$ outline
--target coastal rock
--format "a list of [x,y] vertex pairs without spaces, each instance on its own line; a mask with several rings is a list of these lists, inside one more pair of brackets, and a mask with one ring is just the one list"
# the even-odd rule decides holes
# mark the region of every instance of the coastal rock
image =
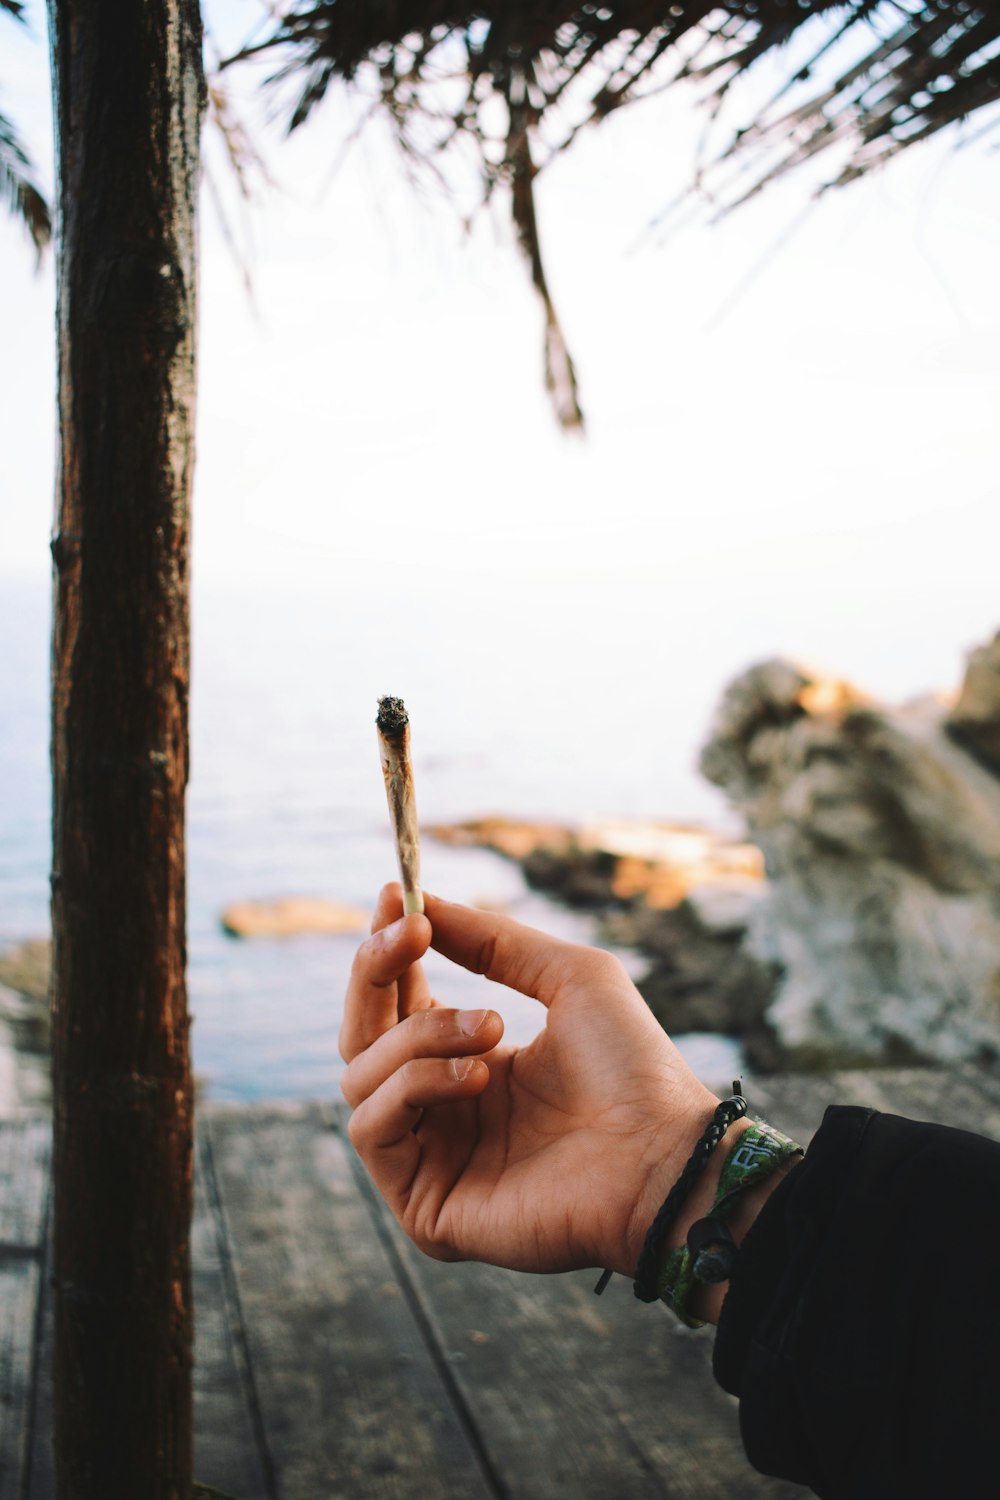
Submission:
[[51,941],[47,938],[39,938],[25,941],[0,953],[0,984],[38,1001],[47,1003],[49,991],[51,964]]
[[647,970],[634,981],[656,1017],[670,1033],[707,1032],[733,1036],[754,1047],[756,1058],[770,1066],[774,1060],[774,1048],[765,1020],[766,1010],[775,990],[778,972],[770,962],[761,960],[746,948],[743,928],[711,929],[702,923],[693,904],[686,899],[671,909],[652,909],[640,905],[605,913],[601,926],[603,939],[614,946],[635,948],[650,961]]
[[761,1018],[775,988],[776,972],[770,960],[761,960],[743,947],[745,927],[763,892],[763,859],[757,847],[696,826],[644,821],[600,821],[573,828],[546,823],[525,823],[493,817],[426,830],[448,844],[486,847],[517,861],[530,885],[572,906],[599,913],[602,938],[612,946],[638,949],[650,962],[636,984],[663,1025],[673,1032],[708,1031],[757,1040],[762,1057],[773,1050]]
[[520,863],[530,885],[557,895],[572,905],[600,908],[618,903],[635,903],[655,909],[672,909],[692,891],[724,887],[733,891],[759,886],[763,876],[763,862],[759,849],[698,826],[640,820],[600,820],[573,827],[546,822],[519,821],[492,816],[456,824],[427,827],[426,834],[453,846],[472,846],[490,849]]
[[515,861],[521,861],[540,850],[566,852],[573,841],[573,831],[557,823],[524,821],[498,816],[487,816],[454,824],[429,825],[424,828],[424,833],[442,843],[455,847],[472,847],[487,848]]
[[46,938],[25,941],[0,953],[0,1018],[12,1028],[16,1046],[26,1052],[48,1054],[51,1045],[49,991],[51,963],[51,942]]
[[257,937],[285,937],[307,934],[358,934],[367,932],[370,918],[368,914],[354,907],[319,898],[285,898],[270,902],[244,902],[231,905],[222,913],[222,926],[229,935],[242,938]]
[[51,945],[46,938],[26,942],[0,953],[0,1116],[12,1118],[50,1108],[52,1091],[50,1052],[51,1040],[49,992]]
[[973,651],[968,658],[965,680],[955,702],[945,720],[945,726],[952,737],[975,755],[993,774],[1000,774],[1000,632],[990,643]]
[[767,1018],[780,1057],[798,1066],[980,1058],[1000,1053],[1000,779],[992,772],[1000,648],[996,641],[972,658],[965,688],[951,712],[932,697],[898,708],[876,704],[845,682],[819,677],[785,660],[768,661],[741,675],[725,693],[701,760],[703,774],[726,791],[764,855],[768,883],[751,913],[741,950],[781,975]]

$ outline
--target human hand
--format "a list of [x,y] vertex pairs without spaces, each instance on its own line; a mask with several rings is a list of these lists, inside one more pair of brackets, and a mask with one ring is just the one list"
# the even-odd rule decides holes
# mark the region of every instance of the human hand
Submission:
[[[646,1230],[719,1101],[692,1073],[615,958],[600,950],[567,943],[510,920],[426,896],[426,915],[403,916],[399,886],[390,885],[381,893],[370,938],[357,953],[346,999],[339,1049],[348,1064],[341,1086],[351,1108],[350,1138],[399,1223],[419,1248],[438,1259],[476,1259],[521,1270],[554,1271],[600,1265],[633,1275]],[[432,999],[419,961],[430,945],[460,966],[537,999],[547,1010],[545,1027],[528,1046],[501,1046],[503,1023],[496,1010],[462,1012],[440,1006]]]

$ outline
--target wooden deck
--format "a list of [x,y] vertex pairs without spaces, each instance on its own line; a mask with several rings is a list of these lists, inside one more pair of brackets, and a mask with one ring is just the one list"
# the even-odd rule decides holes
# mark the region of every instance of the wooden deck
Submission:
[[[553,1277],[524,1276],[479,1266],[435,1264],[414,1252],[374,1199],[334,1112],[322,1106],[271,1106],[202,1110],[197,1156],[194,1279],[196,1310],[196,1475],[241,1500],[554,1500],[684,1500],[790,1500],[806,1491],[756,1475],[744,1461],[735,1405],[711,1379],[711,1330],[689,1333],[659,1308],[639,1305],[619,1277],[597,1301],[592,1272]],[[46,1283],[50,1129],[45,1117],[0,1122],[0,1500],[51,1500],[51,1308]],[[746,1085],[752,1106],[805,1141],[830,1102],[859,1103],[1000,1135],[1000,1084],[994,1074],[968,1070],[846,1074],[824,1079],[780,1078]]]

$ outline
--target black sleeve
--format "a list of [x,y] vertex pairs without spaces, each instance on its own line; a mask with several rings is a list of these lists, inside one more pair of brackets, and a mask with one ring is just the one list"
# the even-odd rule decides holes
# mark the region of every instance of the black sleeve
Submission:
[[764,1472],[808,1485],[824,1500],[935,1500],[1000,1490],[1000,1145],[976,1135],[852,1107],[830,1108],[804,1160],[775,1191],[744,1241],[721,1314],[714,1355],[714,1374],[725,1389],[739,1397],[741,1432],[750,1463]]

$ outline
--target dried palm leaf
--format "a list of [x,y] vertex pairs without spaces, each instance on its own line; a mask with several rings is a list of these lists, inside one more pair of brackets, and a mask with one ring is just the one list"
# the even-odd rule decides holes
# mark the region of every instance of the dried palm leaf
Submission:
[[[13,123],[4,115],[0,113],[0,198],[4,198],[11,213],[25,224],[39,259],[51,239],[52,227],[48,204],[31,178],[31,161],[19,138]],[[24,6],[21,0],[0,0],[0,9],[24,25]]]
[[[6,202],[11,213],[21,219],[29,234],[39,258],[51,239],[52,228],[50,212],[47,202],[31,178],[31,162],[19,139],[12,122],[0,113],[0,195]],[[12,9],[11,0],[0,0],[5,9]]]
[[501,183],[509,188],[516,234],[545,310],[547,378],[563,425],[581,425],[574,370],[552,303],[542,261],[534,202],[537,173],[585,127],[650,92],[686,79],[707,86],[707,102],[717,110],[736,82],[765,57],[810,42],[805,61],[790,61],[787,80],[764,109],[736,129],[697,178],[698,190],[722,213],[825,154],[837,155],[838,166],[819,190],[848,184],[902,150],[1000,101],[1000,8],[985,0],[697,0],[572,3],[556,0],[496,0],[472,7],[455,0],[293,0],[278,11],[268,33],[229,61],[273,52],[281,61],[270,82],[294,87],[288,128],[306,121],[337,79],[363,93],[388,117],[411,166],[436,171],[457,144],[471,142],[478,156],[484,200]]

